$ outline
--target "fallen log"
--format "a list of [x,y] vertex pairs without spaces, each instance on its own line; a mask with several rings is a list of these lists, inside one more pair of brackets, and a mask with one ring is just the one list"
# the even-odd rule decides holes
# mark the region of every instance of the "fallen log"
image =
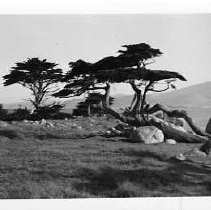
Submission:
[[152,118],[147,120],[142,118],[140,114],[136,114],[135,116],[126,116],[122,115],[110,108],[105,108],[104,106],[104,111],[109,114],[110,114],[121,121],[125,123],[128,123],[129,125],[138,127],[147,125],[151,125],[155,126],[161,130],[162,130],[166,139],[174,139],[178,142],[191,143],[204,143],[209,140],[211,139],[211,135],[203,131],[194,124],[193,121],[187,114],[184,110],[172,110],[165,106],[158,104],[157,104],[152,107],[146,110],[144,110],[145,114],[152,114],[161,111],[165,112],[169,117],[174,117],[181,118],[185,119],[188,124],[191,128],[196,134],[189,133],[183,132],[161,122],[158,122]]
[[163,132],[166,139],[173,139],[177,141],[177,142],[190,143],[203,143],[210,139],[209,138],[205,136],[196,135],[189,133],[184,132],[176,129],[170,126],[168,126],[163,123],[159,123],[152,120],[150,124],[156,126],[158,128]]

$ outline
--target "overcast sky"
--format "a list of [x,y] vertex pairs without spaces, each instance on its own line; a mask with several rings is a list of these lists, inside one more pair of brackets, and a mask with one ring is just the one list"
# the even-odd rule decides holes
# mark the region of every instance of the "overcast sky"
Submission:
[[[160,57],[156,59],[156,63],[151,67],[154,69],[160,69],[177,71],[185,76],[189,82],[178,82],[178,88],[211,80],[210,70],[211,66],[211,15],[207,14],[185,15],[177,15],[65,15],[48,15],[44,16],[16,15],[0,15],[0,25],[1,29],[0,38],[0,103],[20,102],[24,99],[29,98],[30,92],[18,85],[14,85],[7,87],[3,87],[2,83],[3,81],[2,76],[9,73],[10,68],[17,62],[24,61],[29,57],[39,57],[59,64],[61,68],[68,70],[68,62],[83,59],[90,62],[94,62],[103,57],[111,55],[115,55],[122,45],[127,44],[131,44],[144,42],[149,44],[154,48],[159,48],[164,54]],[[128,94],[132,93],[130,86],[124,85],[115,85],[112,89],[113,94],[121,93]]]

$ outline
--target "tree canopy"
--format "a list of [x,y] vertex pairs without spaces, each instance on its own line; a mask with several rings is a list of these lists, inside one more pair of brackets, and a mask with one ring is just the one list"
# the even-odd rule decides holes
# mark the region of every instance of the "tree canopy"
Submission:
[[55,85],[56,83],[61,81],[63,74],[62,75],[62,70],[60,68],[56,68],[58,64],[50,62],[49,62],[45,59],[41,60],[38,58],[28,58],[27,61],[20,62],[16,63],[14,67],[11,68],[10,73],[4,76],[3,75],[4,81],[4,85],[7,86],[15,84],[20,84],[25,87],[32,91],[33,98],[29,100],[31,101],[31,102],[34,106],[37,111],[49,94],[52,94],[52,91],[55,91]]
[[[172,71],[156,70],[152,70],[145,67],[155,61],[149,62],[148,61],[163,54],[159,49],[152,48],[149,44],[143,43],[139,44],[129,45],[124,45],[125,50],[118,50],[119,56],[111,56],[103,58],[96,62],[92,63],[87,62],[80,59],[75,62],[70,62],[70,71],[65,75],[64,80],[67,84],[61,91],[57,92],[54,96],[59,97],[68,97],[79,96],[84,93],[88,91],[95,90],[108,90],[110,84],[115,83],[130,83],[133,89],[138,93],[138,89],[140,86],[140,82],[144,82],[148,81],[152,84],[154,82],[158,82],[162,80],[168,80],[167,82],[168,84],[174,80],[179,79],[183,81],[187,80],[180,74],[176,72]],[[139,81],[139,85],[136,85],[135,81]]]

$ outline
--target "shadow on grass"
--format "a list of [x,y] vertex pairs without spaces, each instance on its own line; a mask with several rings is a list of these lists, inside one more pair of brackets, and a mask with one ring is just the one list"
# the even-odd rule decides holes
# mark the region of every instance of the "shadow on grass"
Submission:
[[34,135],[37,136],[35,137],[41,140],[48,139],[63,139],[63,137],[55,134],[49,133],[45,133],[43,134],[38,134]]
[[3,136],[10,139],[16,139],[14,138],[18,137],[17,133],[12,130],[0,130],[0,136]]
[[141,159],[146,158],[153,158],[154,160],[163,161],[174,161],[173,159],[171,160],[164,154],[159,154],[149,151],[137,151],[132,149],[130,150],[123,151],[124,155],[129,156],[136,157]]
[[[162,167],[158,168],[154,167],[147,167],[147,165],[143,165],[135,169],[120,169],[108,167],[104,167],[93,170],[93,169],[86,168],[79,170],[76,176],[83,180],[83,181],[74,184],[75,189],[80,190],[86,191],[94,195],[99,195],[107,197],[129,197],[152,196],[156,196],[156,192],[155,194],[154,191],[161,192],[160,196],[178,196],[197,195],[211,195],[211,184],[209,176],[211,172],[211,168],[207,168],[202,165],[195,164],[186,162],[180,162],[170,159],[166,160],[166,157],[160,156],[154,153],[144,151],[146,152],[139,152],[140,157],[149,157],[161,161],[168,163],[166,167]],[[195,189],[194,189],[197,185],[200,189],[197,193]],[[184,187],[189,187],[189,191],[184,190]]]

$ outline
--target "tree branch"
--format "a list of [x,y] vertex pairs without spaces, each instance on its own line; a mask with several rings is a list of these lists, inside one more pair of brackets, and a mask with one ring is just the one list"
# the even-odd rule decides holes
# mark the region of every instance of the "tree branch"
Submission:
[[158,104],[157,104],[152,107],[143,111],[147,114],[151,114],[155,113],[159,111],[163,111],[165,113],[170,117],[172,117],[183,118],[194,132],[199,135],[202,136],[206,136],[210,138],[211,138],[211,135],[203,131],[196,125],[194,123],[191,117],[189,117],[186,111],[182,110],[173,110],[165,106]]

